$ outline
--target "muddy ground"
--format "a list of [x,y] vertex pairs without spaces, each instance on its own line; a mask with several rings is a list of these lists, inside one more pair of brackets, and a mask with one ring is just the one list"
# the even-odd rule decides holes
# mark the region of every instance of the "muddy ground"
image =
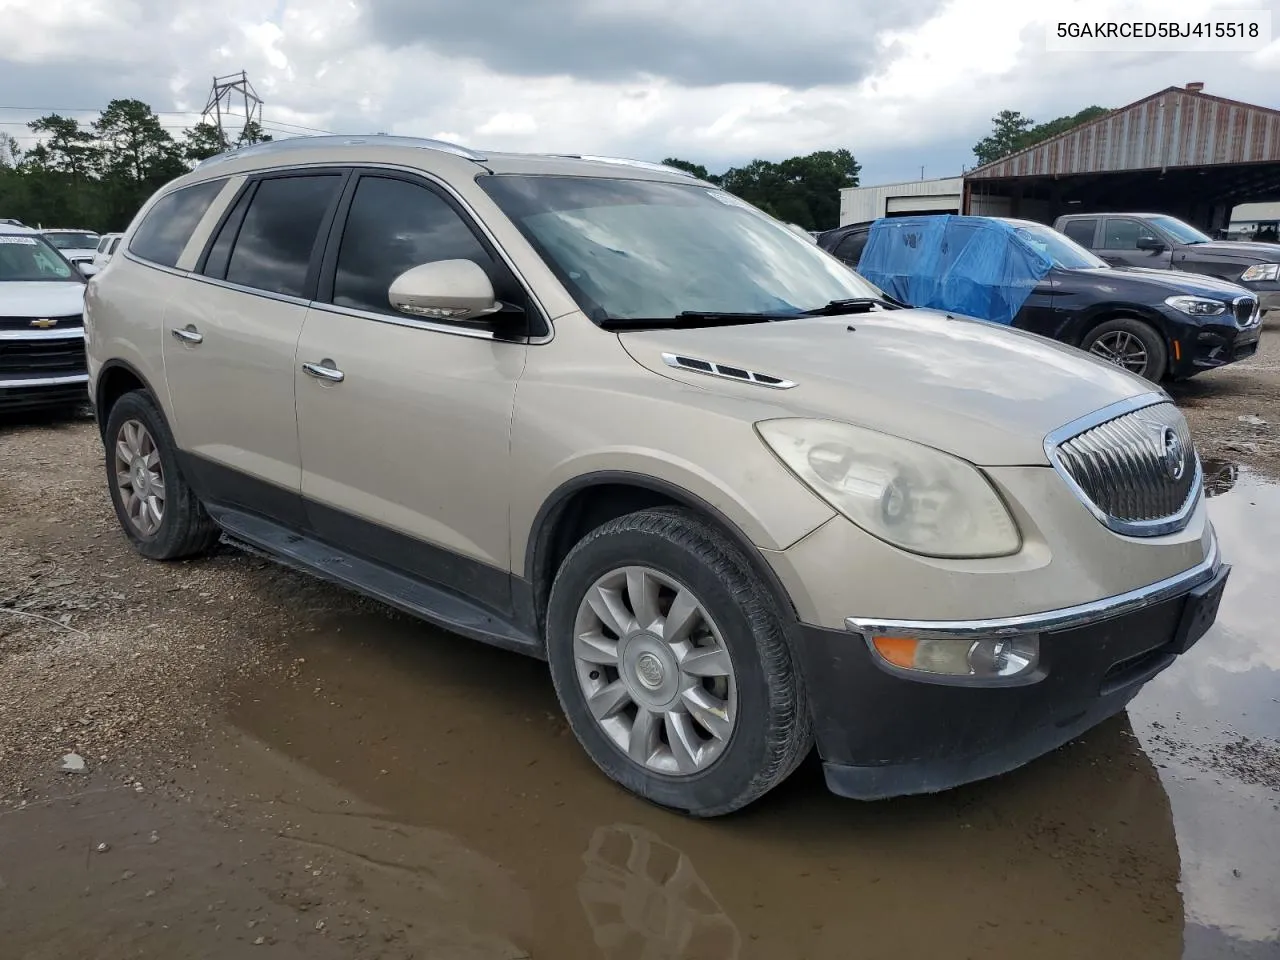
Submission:
[[[0,958],[245,957],[640,958],[1053,957],[1280,957],[1280,641],[1273,628],[1280,610],[1280,318],[1272,318],[1258,358],[1170,389],[1188,415],[1210,472],[1211,512],[1235,571],[1215,630],[1117,718],[1052,755],[1006,777],[928,798],[864,805],[829,797],[813,764],[743,815],[709,823],[690,822],[622,794],[592,768],[559,717],[544,665],[445,635],[341,591],[230,549],[177,565],[144,562],[127,547],[105,493],[100,443],[89,420],[0,423]],[[84,771],[61,772],[67,754],[83,759]]]

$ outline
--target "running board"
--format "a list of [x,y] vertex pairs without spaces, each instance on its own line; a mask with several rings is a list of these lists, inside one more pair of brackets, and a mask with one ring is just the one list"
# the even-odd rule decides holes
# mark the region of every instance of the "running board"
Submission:
[[223,540],[231,545],[360,593],[442,628],[486,643],[541,658],[543,653],[537,638],[496,613],[441,588],[407,576],[292,531],[271,521],[233,509],[208,505],[208,513],[223,530]]

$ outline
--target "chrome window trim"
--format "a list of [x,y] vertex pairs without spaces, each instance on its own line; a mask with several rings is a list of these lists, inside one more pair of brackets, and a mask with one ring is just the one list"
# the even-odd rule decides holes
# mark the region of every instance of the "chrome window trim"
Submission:
[[193,272],[186,274],[189,278],[199,282],[267,299],[304,307],[309,307],[313,305],[313,301],[292,295],[282,294],[267,290],[203,275]]
[[508,340],[498,338],[492,329],[469,329],[458,326],[381,313],[316,301],[310,304],[313,310],[367,320],[450,335],[489,340],[523,346],[529,342],[528,338]]
[[0,388],[15,388],[49,386],[68,385],[88,382],[88,373],[83,374],[63,375],[51,377],[12,379],[0,380]]
[[191,271],[181,269],[164,265],[141,257],[135,254],[126,246],[120,253],[123,257],[140,265],[149,268],[161,271],[176,276],[183,277],[192,276]]
[[1205,559],[1187,570],[1149,585],[1103,599],[1051,611],[1001,618],[947,621],[916,621],[851,617],[846,619],[846,629],[862,634],[869,645],[875,636],[906,636],[910,637],[972,639],[1015,636],[1076,629],[1137,611],[1174,598],[1212,579],[1218,572],[1222,564],[1216,535],[1211,533],[1210,549]]
[[1175,533],[1184,529],[1203,498],[1203,469],[1197,452],[1193,450],[1194,476],[1189,495],[1177,513],[1157,520],[1131,521],[1114,518],[1097,506],[1064,466],[1058,449],[1061,444],[1089,430],[1122,416],[1155,405],[1173,402],[1169,395],[1161,391],[1142,394],[1116,402],[1058,428],[1045,437],[1043,447],[1046,457],[1076,497],[1096,519],[1111,531],[1122,535],[1138,537],[1152,537]]
[[78,325],[59,328],[20,330],[8,330],[0,331],[0,341],[21,341],[71,339],[82,339],[84,335],[83,325]]

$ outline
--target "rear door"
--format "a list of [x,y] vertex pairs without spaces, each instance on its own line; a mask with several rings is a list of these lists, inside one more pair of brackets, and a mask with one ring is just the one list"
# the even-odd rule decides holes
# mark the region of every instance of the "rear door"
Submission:
[[[1102,248],[1094,252],[1113,265],[1167,269],[1171,267],[1171,250],[1169,244],[1151,227],[1139,219],[1126,217],[1106,217],[1103,225]],[[1140,248],[1140,243],[1160,243],[1161,249],[1156,250]]]
[[192,276],[189,296],[173,298],[165,314],[164,339],[165,372],[181,445],[190,456],[192,479],[204,498],[259,513],[297,528],[305,523],[300,498],[301,470],[294,398],[294,365],[297,343],[315,287],[322,238],[326,235],[346,177],[344,170],[321,170],[270,175],[250,180],[226,213]]

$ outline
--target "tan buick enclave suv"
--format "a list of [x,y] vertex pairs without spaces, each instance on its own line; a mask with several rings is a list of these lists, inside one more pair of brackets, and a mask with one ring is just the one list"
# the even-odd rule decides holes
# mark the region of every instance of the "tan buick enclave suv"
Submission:
[[1020,766],[1116,712],[1208,629],[1228,574],[1203,505],[1201,469],[1182,415],[1146,381],[1046,339],[936,312],[904,309],[792,230],[712,185],[659,165],[599,158],[483,154],[440,142],[383,137],[302,138],[225,153],[160,190],[135,217],[116,255],[88,285],[85,331],[110,493],[124,531],[142,555],[161,560],[197,554],[221,538],[378,598],[453,632],[544,658],[569,724],[594,762],[617,783],[654,802],[704,817],[736,810],[781,782],[816,745],[832,791],[864,799],[934,791]]

